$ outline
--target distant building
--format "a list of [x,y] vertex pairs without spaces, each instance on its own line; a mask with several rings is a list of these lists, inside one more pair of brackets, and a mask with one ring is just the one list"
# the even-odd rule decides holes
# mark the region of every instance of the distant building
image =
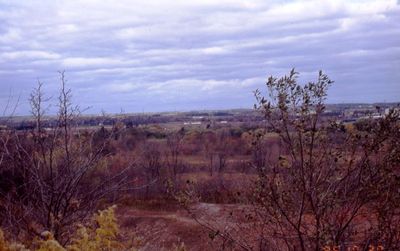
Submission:
[[204,116],[203,116],[192,116],[192,119],[194,119],[197,120],[195,119],[200,120],[204,118]]
[[185,122],[182,124],[187,125],[200,125],[203,123],[199,121],[195,121],[193,122]]

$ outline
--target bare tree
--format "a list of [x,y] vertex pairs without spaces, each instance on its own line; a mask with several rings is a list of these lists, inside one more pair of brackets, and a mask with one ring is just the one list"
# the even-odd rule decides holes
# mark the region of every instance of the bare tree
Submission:
[[251,163],[254,168],[255,166],[255,169],[260,170],[264,167],[265,167],[267,163],[267,159],[268,155],[267,150],[265,136],[266,135],[265,131],[261,130],[256,130],[250,134],[250,147],[252,156],[252,160]]
[[[161,173],[161,169],[162,165],[161,160],[161,154],[158,143],[147,141],[143,143],[143,144],[140,150],[140,159],[138,163],[139,167],[143,170],[146,184],[154,184],[155,186],[155,182],[159,180]],[[148,198],[150,194],[150,188],[153,186],[146,185],[146,198]]]
[[184,135],[184,130],[179,130],[181,131],[170,133],[167,137],[167,144],[166,161],[169,168],[172,172],[174,178],[176,178],[176,176],[180,170],[179,169],[179,168],[181,164],[179,160],[179,157],[181,153]]
[[[33,131],[13,131],[10,140],[4,144],[8,152],[0,170],[5,170],[11,182],[9,188],[0,190],[0,215],[3,227],[19,236],[23,235],[27,236],[38,235],[44,230],[48,230],[52,232],[55,238],[62,242],[68,241],[68,234],[76,222],[81,222],[93,213],[101,199],[106,198],[107,195],[128,185],[129,181],[126,174],[128,167],[117,173],[110,172],[107,167],[106,159],[103,153],[103,149],[111,135],[100,144],[94,144],[93,138],[95,130],[83,131],[78,128],[75,123],[80,114],[79,107],[72,105],[72,97],[71,90],[66,87],[66,80],[62,71],[60,74],[61,88],[58,100],[58,113],[55,126],[48,128],[43,128],[43,122],[46,109],[45,104],[49,99],[45,97],[42,91],[42,83],[38,82],[38,87],[32,92],[30,101],[36,126]],[[96,180],[92,179],[95,174]]]
[[217,139],[215,149],[216,156],[218,160],[218,172],[220,173],[226,170],[227,163],[228,158],[231,154],[231,148],[228,130],[222,129],[217,132]]
[[[354,133],[344,132],[336,122],[325,121],[323,115],[327,90],[333,82],[320,71],[317,81],[302,85],[297,83],[297,74],[293,69],[289,75],[278,79],[271,76],[266,83],[270,98],[264,97],[260,91],[256,91],[257,109],[262,112],[273,130],[279,134],[285,154],[278,156],[278,165],[269,165],[259,170],[259,180],[255,195],[256,214],[262,223],[268,226],[268,231],[263,231],[260,240],[264,240],[266,249],[278,240],[278,246],[285,246],[287,250],[320,250],[325,246],[345,246],[363,239],[359,233],[368,232],[362,214],[368,212],[372,212],[372,205],[382,206],[378,196],[371,191],[371,184],[385,182],[386,178],[377,176],[383,170],[379,167],[384,163],[376,154],[381,147],[389,145],[398,127],[398,116],[389,116],[381,122],[381,126],[375,127],[380,132],[373,135]],[[378,152],[389,159],[394,150],[385,149]],[[388,192],[388,198],[393,199],[394,193],[383,187],[377,193]],[[384,243],[385,248],[390,248],[392,244]],[[388,210],[393,214],[396,208],[392,207]],[[384,240],[377,238],[378,242]]]
[[400,242],[399,222],[400,218],[399,204],[400,170],[400,128],[399,113],[393,111],[380,120],[369,120],[362,131],[355,129],[347,129],[340,122],[327,120],[324,115],[327,92],[332,83],[326,74],[320,72],[316,81],[303,85],[297,82],[298,74],[293,69],[288,76],[280,78],[269,77],[266,83],[268,97],[264,96],[258,89],[255,93],[257,104],[255,108],[263,114],[267,123],[265,131],[261,130],[256,143],[260,143],[265,133],[276,134],[279,138],[277,155],[264,159],[265,145],[260,144],[253,148],[258,178],[248,199],[249,204],[240,206],[241,211],[235,214],[231,211],[231,216],[236,215],[234,220],[224,221],[221,215],[215,222],[196,209],[196,202],[200,200],[192,188],[177,193],[177,197],[195,220],[209,231],[213,239],[218,238],[224,243],[231,243],[231,249],[246,250],[347,250],[398,250]]
[[204,158],[206,159],[209,172],[210,176],[213,176],[214,168],[215,153],[214,150],[216,141],[216,137],[214,133],[209,131],[207,131],[202,134],[203,140],[202,144],[203,148]]

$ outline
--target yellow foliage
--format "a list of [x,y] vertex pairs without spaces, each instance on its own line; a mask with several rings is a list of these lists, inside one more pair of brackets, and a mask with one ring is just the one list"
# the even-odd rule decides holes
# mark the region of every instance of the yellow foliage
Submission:
[[96,238],[95,236],[96,244],[103,250],[113,250],[113,248],[120,247],[119,243],[115,240],[118,232],[118,226],[116,222],[115,214],[114,212],[115,206],[99,212],[95,217],[96,220],[99,226],[96,230]]
[[11,244],[6,241],[4,237],[4,234],[0,228],[0,251],[28,251],[30,250],[26,249],[24,245],[16,243],[11,243]]
[[91,239],[87,230],[84,226],[81,226],[77,231],[77,238],[73,240],[73,244],[70,246],[68,248],[69,251],[88,251],[95,250],[96,248],[96,246],[93,240]]
[[39,251],[65,251],[65,249],[55,240],[53,235],[52,233],[48,231],[45,231],[41,234],[44,239],[43,241],[40,241],[40,247],[36,250]]
[[[42,233],[43,240],[39,241],[39,247],[36,251],[102,251],[127,250],[117,239],[118,231],[118,225],[115,216],[115,206],[99,212],[95,215],[94,219],[98,227],[92,230],[86,228],[83,226],[79,227],[76,233],[76,236],[73,240],[71,245],[65,248],[55,240],[52,233],[48,231]],[[30,251],[23,246],[24,245],[14,243],[10,244],[5,240],[3,232],[0,229],[0,251]]]
[[101,211],[94,217],[96,222],[98,226],[93,233],[89,233],[87,229],[83,226],[78,229],[78,238],[74,239],[72,245],[68,247],[68,250],[73,251],[94,251],[101,250],[105,251],[118,250],[124,249],[122,245],[117,241],[118,227],[115,216],[115,205],[105,210]]

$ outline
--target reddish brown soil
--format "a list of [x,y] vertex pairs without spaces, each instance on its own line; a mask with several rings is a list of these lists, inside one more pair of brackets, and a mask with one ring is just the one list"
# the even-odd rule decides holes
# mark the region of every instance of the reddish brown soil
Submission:
[[[171,250],[174,246],[183,242],[188,250],[215,250],[217,243],[214,243],[208,236],[207,230],[202,227],[183,210],[166,210],[140,209],[132,207],[127,207],[118,209],[118,217],[123,235],[131,239],[134,238],[141,238],[143,243],[140,250]],[[201,204],[202,207],[207,207],[207,210],[215,211],[219,211],[219,207],[213,204]]]

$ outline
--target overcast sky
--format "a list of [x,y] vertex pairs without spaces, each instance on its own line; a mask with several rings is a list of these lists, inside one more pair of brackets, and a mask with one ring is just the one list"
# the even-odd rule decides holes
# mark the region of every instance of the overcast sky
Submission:
[[254,101],[252,93],[256,88],[263,88],[266,77],[270,75],[281,76],[294,67],[300,72],[302,82],[315,79],[320,69],[326,72],[335,82],[329,93],[329,103],[400,101],[400,2],[395,0],[359,1],[342,0],[300,1],[283,0],[279,1],[176,0],[166,1],[159,0],[123,1],[109,0],[63,1],[51,0],[29,1],[0,1],[0,105],[4,108],[10,98],[14,104],[20,96],[17,114],[28,114],[28,95],[38,80],[42,81],[47,95],[55,97],[59,87],[58,70],[65,70],[69,87],[73,90],[74,102],[82,107],[91,107],[88,113],[97,113],[102,109],[107,112],[141,112],[231,108],[251,108]]

